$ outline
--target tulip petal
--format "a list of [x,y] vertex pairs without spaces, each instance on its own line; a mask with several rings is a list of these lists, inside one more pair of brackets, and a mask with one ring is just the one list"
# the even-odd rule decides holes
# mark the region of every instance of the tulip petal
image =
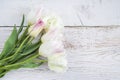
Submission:
[[63,55],[59,55],[55,54],[56,55],[49,56],[48,59],[48,63],[49,69],[54,71],[57,72],[65,72],[67,69],[67,62],[66,57],[63,53]]
[[62,41],[58,41],[56,40],[54,41],[49,41],[42,44],[39,49],[39,54],[45,57],[52,56],[50,55],[57,54],[59,51],[59,53],[64,51],[64,47]]

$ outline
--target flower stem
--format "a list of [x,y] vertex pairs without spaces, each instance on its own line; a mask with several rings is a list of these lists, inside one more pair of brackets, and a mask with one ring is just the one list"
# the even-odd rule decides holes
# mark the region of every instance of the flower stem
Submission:
[[8,65],[0,68],[0,70],[3,69],[8,69],[12,67],[13,69],[15,66],[19,66],[25,63],[30,61],[35,58],[39,56],[39,54],[36,54],[31,57],[27,59],[22,62],[17,63]]
[[2,59],[0,62],[2,62],[15,57],[19,51],[20,51],[22,47],[26,42],[29,38],[31,36],[27,36],[26,38],[22,43],[15,53],[15,54],[12,55],[12,56]]

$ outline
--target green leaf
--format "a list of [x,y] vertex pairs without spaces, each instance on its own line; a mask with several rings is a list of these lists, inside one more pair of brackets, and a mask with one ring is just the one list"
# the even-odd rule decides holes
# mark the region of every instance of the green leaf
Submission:
[[25,16],[23,14],[22,21],[20,27],[18,31],[18,36],[20,34],[23,29],[24,26],[23,26],[25,18]]
[[7,55],[15,45],[17,41],[17,37],[18,38],[16,26],[14,26],[14,28],[11,34],[8,39],[5,43],[2,53],[0,55],[0,59],[4,57],[4,55]]
[[[40,46],[40,42],[35,44],[32,44],[28,46],[27,45],[23,47],[26,47],[23,51],[19,52],[19,54],[16,57],[14,57],[14,59],[11,61],[13,63],[34,53],[35,51],[38,50],[39,46]],[[27,47],[26,46],[27,46]]]
[[24,49],[23,53],[20,55],[27,55],[33,52],[34,51],[39,48],[40,44],[41,43],[35,43],[37,44],[32,44],[28,46],[28,47]]
[[[18,37],[21,32],[22,31],[24,26],[23,26],[25,18],[25,16],[23,15],[21,24],[19,29],[17,33],[17,37]],[[10,54],[14,52],[13,51],[15,47],[14,45],[11,49],[12,50],[8,52],[10,53],[8,53],[3,57],[6,57],[10,55],[12,55]],[[17,38],[17,39],[18,39],[19,38]]]
[[0,78],[2,78],[8,71],[7,70],[3,70],[1,74],[0,72]]
[[25,58],[22,59],[17,61],[18,62],[12,63],[14,64],[9,64],[2,67],[0,67],[0,70],[5,69],[15,69],[13,68],[27,63],[28,63],[32,60],[38,57],[39,56],[38,52],[35,52],[35,53],[25,57]]
[[33,60],[31,60],[31,61],[22,65],[23,68],[34,68],[40,66],[42,62],[41,63],[37,63]]
[[28,25],[22,34],[19,38],[17,44],[20,45],[21,43],[27,35],[29,26]]

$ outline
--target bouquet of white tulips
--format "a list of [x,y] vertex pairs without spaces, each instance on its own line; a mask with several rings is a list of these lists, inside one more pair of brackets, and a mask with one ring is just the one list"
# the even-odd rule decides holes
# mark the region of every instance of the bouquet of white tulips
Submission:
[[[38,10],[33,9],[28,15],[27,18],[28,24],[25,28],[24,25],[24,19],[25,19],[24,15],[20,26],[18,30],[15,25],[14,28],[11,34],[7,40],[6,41],[3,49],[0,55],[0,77],[2,77],[9,71],[14,69],[23,68],[33,68],[37,67],[46,62],[48,62],[48,66],[50,70],[52,70],[56,72],[65,72],[67,68],[67,63],[66,56],[63,44],[63,31],[64,27],[60,18],[54,14],[46,13],[40,9]],[[41,58],[41,57],[45,57],[46,58]]]

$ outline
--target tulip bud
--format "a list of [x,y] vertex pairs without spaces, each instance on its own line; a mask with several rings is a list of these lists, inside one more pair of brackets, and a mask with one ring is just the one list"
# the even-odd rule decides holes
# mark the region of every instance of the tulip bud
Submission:
[[27,17],[28,24],[31,25],[35,24],[40,18],[42,10],[41,8],[33,8],[29,13]]
[[39,18],[38,22],[33,25],[29,27],[28,31],[29,35],[33,37],[37,37],[42,30],[43,30],[44,26],[44,22],[40,19]]
[[56,29],[57,30],[61,31],[65,28],[64,27],[60,18],[60,17],[57,16],[53,14],[49,15],[51,14],[47,15],[46,15],[42,17],[42,19],[45,23],[46,24],[45,29],[47,31]]
[[49,41],[59,40],[63,41],[63,35],[59,30],[53,29],[55,30],[50,30],[41,37],[41,40],[43,43]]
[[57,72],[65,72],[67,69],[67,62],[65,54],[60,55],[62,54],[55,54],[53,55],[48,57],[48,63],[49,69],[54,71]]
[[59,53],[64,52],[64,47],[62,41],[56,40],[52,41],[49,41],[45,42],[42,44],[41,45],[39,49],[39,54],[45,57],[48,57],[54,54],[55,54]]

